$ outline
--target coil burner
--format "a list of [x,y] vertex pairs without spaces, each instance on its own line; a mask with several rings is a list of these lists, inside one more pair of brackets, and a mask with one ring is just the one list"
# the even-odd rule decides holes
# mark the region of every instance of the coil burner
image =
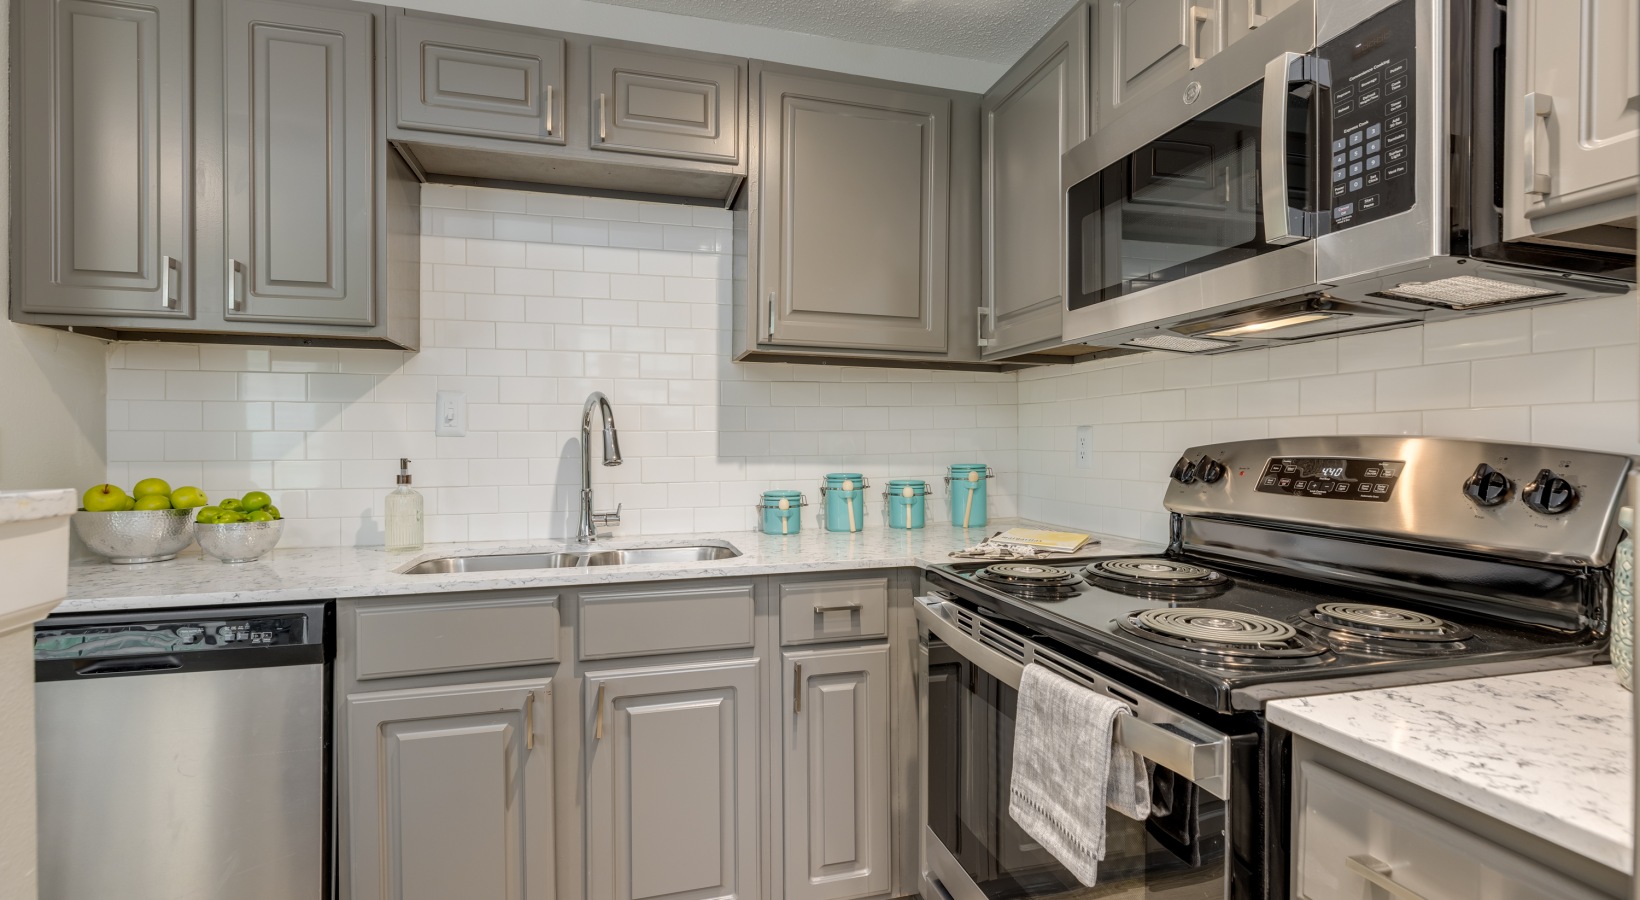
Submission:
[[1143,639],[1185,651],[1215,658],[1219,663],[1245,665],[1298,660],[1320,656],[1327,648],[1286,622],[1268,617],[1231,610],[1195,608],[1191,609],[1165,608],[1144,610],[1129,615],[1119,623],[1123,631]]
[[1472,632],[1456,624],[1424,613],[1372,604],[1348,602],[1321,603],[1296,615],[1300,622],[1325,631],[1328,637],[1344,640],[1359,648],[1390,650],[1406,652],[1455,652],[1462,649],[1460,642],[1473,638]]
[[1230,580],[1220,572],[1195,564],[1157,557],[1102,559],[1086,567],[1085,574],[1095,585],[1134,595],[1175,600],[1198,599],[1218,594],[1230,585]]
[[1037,563],[1023,562],[1009,562],[990,565],[976,572],[974,576],[976,581],[995,587],[1021,599],[1042,602],[1062,600],[1075,595],[1081,579],[1075,574],[1064,569]]

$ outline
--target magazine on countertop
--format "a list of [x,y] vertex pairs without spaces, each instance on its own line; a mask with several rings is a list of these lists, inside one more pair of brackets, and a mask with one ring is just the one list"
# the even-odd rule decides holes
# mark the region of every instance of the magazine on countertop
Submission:
[[1013,527],[992,537],[990,542],[1008,546],[1029,547],[1048,552],[1065,553],[1075,552],[1091,542],[1090,534],[1019,527]]

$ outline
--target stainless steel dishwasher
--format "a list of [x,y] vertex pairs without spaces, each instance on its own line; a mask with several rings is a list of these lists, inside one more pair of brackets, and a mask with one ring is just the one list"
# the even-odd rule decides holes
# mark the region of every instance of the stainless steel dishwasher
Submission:
[[322,900],[329,896],[327,641],[326,606],[311,605],[54,617],[38,623],[35,634],[41,900],[225,900]]

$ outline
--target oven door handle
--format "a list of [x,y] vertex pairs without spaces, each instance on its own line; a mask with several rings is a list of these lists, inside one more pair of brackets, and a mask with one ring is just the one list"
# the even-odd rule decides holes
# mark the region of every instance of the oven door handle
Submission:
[[[1305,210],[1290,207],[1288,194],[1287,163],[1288,101],[1294,85],[1304,83],[1305,55],[1286,51],[1272,59],[1266,66],[1264,82],[1260,156],[1262,198],[1262,215],[1266,241],[1271,244],[1282,245],[1300,242],[1312,237],[1307,226]],[[1329,150],[1318,143],[1313,150]]]
[[[1187,779],[1220,799],[1226,799],[1229,783],[1229,737],[1202,726],[1197,726],[1204,734],[1198,737],[1187,734],[1177,727],[1188,721],[1181,718],[1165,725],[1140,718],[1141,710],[1132,715],[1117,718],[1115,739],[1119,745]],[[988,647],[941,613],[945,603],[937,598],[917,597],[914,606],[918,622],[965,659],[1017,691],[1023,675],[1024,664]],[[1031,656],[1035,657],[1036,645],[1015,634],[1010,634]],[[1087,683],[1100,684],[1104,680],[1092,673],[1076,673]],[[1057,664],[1051,667],[1059,672],[1064,666]]]

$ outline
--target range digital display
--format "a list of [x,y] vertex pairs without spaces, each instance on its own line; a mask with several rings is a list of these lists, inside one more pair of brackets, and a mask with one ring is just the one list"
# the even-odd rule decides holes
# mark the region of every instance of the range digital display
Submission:
[[1259,478],[1257,491],[1261,492],[1329,499],[1380,502],[1388,502],[1405,469],[1405,462],[1400,460],[1298,457],[1269,458]]

